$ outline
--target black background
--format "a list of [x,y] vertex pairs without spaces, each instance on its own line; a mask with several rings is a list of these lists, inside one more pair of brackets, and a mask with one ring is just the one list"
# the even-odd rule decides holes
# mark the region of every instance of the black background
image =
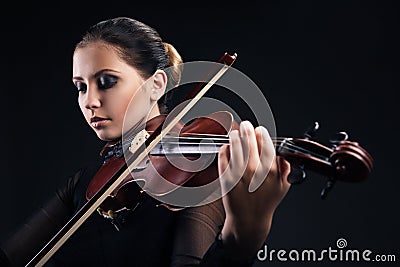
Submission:
[[[347,248],[362,250],[369,249],[375,254],[395,254],[399,259],[398,230],[399,179],[397,171],[398,123],[395,91],[398,87],[398,66],[399,32],[398,9],[394,1],[352,1],[269,1],[262,4],[251,4],[247,1],[220,4],[200,2],[193,2],[182,5],[170,3],[159,4],[151,2],[138,4],[133,1],[122,3],[115,2],[87,4],[68,2],[45,4],[20,4],[1,11],[1,103],[0,107],[2,152],[0,239],[4,238],[52,194],[57,187],[87,161],[95,156],[102,144],[83,119],[77,104],[77,93],[71,81],[72,49],[86,28],[101,20],[118,16],[129,16],[140,20],[157,29],[165,41],[172,43],[186,61],[204,60],[211,61],[218,59],[224,52],[239,53],[234,67],[246,74],[262,89],[274,114],[278,136],[301,137],[305,129],[314,121],[318,121],[321,127],[315,139],[325,143],[334,132],[346,131],[352,140],[359,142],[374,158],[374,170],[365,182],[353,184],[338,182],[326,200],[320,200],[319,195],[325,181],[324,177],[310,173],[303,184],[293,187],[277,210],[272,229],[267,241],[269,249],[299,250],[336,248],[336,240],[344,237],[347,241]],[[365,265],[365,262],[324,261],[316,266],[344,266]],[[257,266],[279,266],[283,264],[275,258],[273,262],[259,262]],[[290,266],[305,265],[310,266],[310,262],[286,262]],[[378,267],[386,264],[374,262]]]

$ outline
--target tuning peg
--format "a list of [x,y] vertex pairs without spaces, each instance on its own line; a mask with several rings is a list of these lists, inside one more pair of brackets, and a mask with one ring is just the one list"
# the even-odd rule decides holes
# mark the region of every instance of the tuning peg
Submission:
[[321,199],[325,199],[328,193],[332,188],[335,183],[336,180],[334,179],[331,179],[327,180],[325,187],[322,189],[321,194]]
[[316,133],[319,128],[319,124],[318,122],[314,122],[314,124],[309,127],[304,133],[304,138],[306,139],[310,139],[314,137]]
[[291,170],[289,174],[287,179],[290,184],[298,184],[302,183],[305,179],[306,177],[306,173],[304,169],[304,166],[300,165],[291,165]]
[[333,144],[336,144],[342,141],[344,141],[348,140],[348,134],[346,132],[342,131],[337,133],[333,136],[333,137],[329,139],[329,142]]

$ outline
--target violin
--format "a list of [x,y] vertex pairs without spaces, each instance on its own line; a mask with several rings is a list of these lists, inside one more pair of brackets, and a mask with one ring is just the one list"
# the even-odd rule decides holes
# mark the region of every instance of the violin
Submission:
[[[212,71],[212,76],[207,83],[198,84],[186,98],[191,100],[178,114],[171,118],[165,113],[151,119],[140,129],[134,129],[126,140],[107,144],[100,153],[105,156],[105,161],[90,182],[86,192],[87,202],[26,266],[42,266],[95,210],[103,216],[112,220],[125,210],[134,210],[141,202],[144,197],[150,195],[158,200],[158,205],[176,211],[206,201],[218,191],[218,187],[206,188],[210,184],[219,184],[217,155],[220,147],[229,143],[229,133],[233,130],[239,129],[239,124],[230,112],[220,111],[196,118],[187,123],[182,123],[182,118],[188,111],[223,74],[236,59],[236,53],[232,56],[226,53],[218,60],[224,64],[221,69]],[[284,137],[273,138],[276,154],[283,157],[291,163],[292,170],[288,178],[290,183],[299,185],[305,178],[306,169],[327,177],[327,182],[320,194],[324,199],[336,181],[353,182],[360,182],[365,180],[373,169],[373,160],[370,154],[356,142],[349,141],[346,133],[341,132],[336,140],[332,140],[330,148],[312,139],[319,127],[319,123],[314,123],[313,127],[306,131],[302,138]],[[168,197],[186,188],[202,188],[203,195],[193,203],[175,203]],[[185,166],[198,164],[196,168],[186,170]]]
[[[239,123],[235,121],[232,114],[226,111],[219,111],[206,116],[197,118],[186,124],[182,123],[177,124],[173,132],[165,136],[149,153],[147,158],[134,168],[110,194],[98,209],[99,213],[107,218],[112,219],[121,211],[126,209],[133,210],[140,202],[144,194],[149,194],[159,199],[159,205],[175,211],[185,208],[163,202],[163,197],[183,187],[204,187],[219,178],[217,155],[221,146],[229,143],[229,131],[239,130]],[[367,178],[373,167],[373,161],[369,153],[356,142],[347,140],[349,136],[344,132],[340,132],[335,140],[331,140],[332,148],[311,139],[320,126],[314,122],[314,126],[306,131],[303,138],[278,137],[273,139],[276,150],[276,155],[283,157],[291,163],[292,170],[288,177],[290,184],[300,184],[306,177],[306,170],[312,171],[328,178],[326,185],[321,192],[321,198],[325,198],[336,181],[353,182],[360,182]],[[90,182],[86,192],[86,197],[89,201],[100,189],[112,175],[116,175],[118,171],[126,167],[126,160],[121,153],[112,152],[113,156],[107,160]],[[128,151],[142,139],[146,139],[168,116],[163,114],[148,120],[146,129],[128,144]],[[193,161],[198,161],[201,156],[202,169],[187,170],[183,167]],[[106,148],[121,151],[123,145],[115,144]]]

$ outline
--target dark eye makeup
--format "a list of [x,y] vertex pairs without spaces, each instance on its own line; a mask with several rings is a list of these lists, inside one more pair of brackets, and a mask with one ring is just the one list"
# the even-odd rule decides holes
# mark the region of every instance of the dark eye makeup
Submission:
[[[110,75],[103,75],[98,77],[96,82],[97,82],[98,89],[102,90],[106,90],[111,88],[115,86],[116,83],[117,85],[118,79],[116,76]],[[87,86],[84,82],[80,81],[77,81],[73,84],[75,84],[75,86],[79,92],[86,92],[87,88]]]
[[111,88],[117,83],[118,79],[118,78],[112,75],[102,75],[104,76],[100,76],[97,81],[98,88],[103,90]]
[[86,84],[80,81],[76,81],[75,84],[76,87],[79,92],[85,92],[86,90]]

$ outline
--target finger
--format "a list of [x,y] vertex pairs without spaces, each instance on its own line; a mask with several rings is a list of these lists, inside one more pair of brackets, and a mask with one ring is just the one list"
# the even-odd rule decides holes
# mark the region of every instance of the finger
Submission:
[[229,164],[233,167],[241,165],[243,165],[243,157],[241,140],[240,139],[238,130],[234,130],[229,133],[230,152],[230,160]]
[[260,164],[259,164],[253,179],[251,181],[249,187],[249,192],[252,192],[258,189],[267,178],[268,174],[271,170],[276,170],[277,168],[275,161],[275,147],[265,127],[259,126],[255,129],[255,133],[258,147]]
[[275,147],[269,134],[266,128],[261,126],[260,126],[256,128],[257,132],[257,140],[260,152],[259,151],[260,156],[260,160],[263,166],[267,169],[266,172],[268,173],[271,169],[273,165],[276,156]]
[[229,146],[227,145],[223,145],[220,149],[218,155],[218,166],[220,181],[221,186],[222,194],[223,195],[229,191],[231,187],[231,179],[229,178],[233,175],[231,175],[231,171],[229,167],[229,157],[230,159],[229,150]]
[[219,174],[221,175],[226,172],[229,165],[229,146],[227,145],[222,145],[218,153],[218,166]]
[[230,182],[236,183],[242,176],[244,171],[243,152],[241,141],[238,130],[234,130],[230,132],[229,137],[230,146],[229,149],[230,154],[229,165],[230,171],[232,175],[230,177],[232,181]]
[[243,150],[244,159],[244,163],[247,165],[246,168],[247,175],[252,176],[256,170],[259,164],[260,164],[256,138],[253,125],[248,121],[243,121],[240,125],[241,139]]
[[289,162],[282,157],[281,156],[277,156],[278,167],[279,169],[280,178],[283,184],[287,185],[285,186],[290,186],[291,184],[289,183],[287,178],[291,170],[291,167]]

